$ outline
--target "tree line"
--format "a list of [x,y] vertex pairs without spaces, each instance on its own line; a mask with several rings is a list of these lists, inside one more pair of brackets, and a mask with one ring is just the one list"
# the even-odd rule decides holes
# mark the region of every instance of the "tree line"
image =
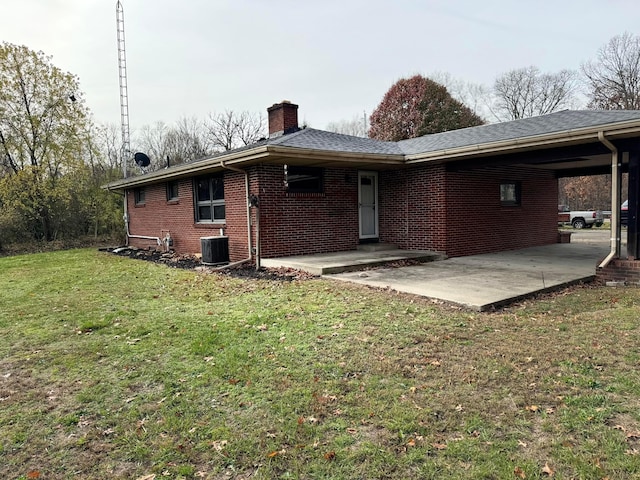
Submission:
[[[379,105],[370,116],[370,126],[366,133],[369,137],[381,140],[394,141],[455,129],[475,126],[490,122],[515,120],[552,113],[564,109],[578,109],[633,110],[640,109],[640,37],[626,33],[614,37],[597,52],[596,58],[582,64],[579,72],[566,69],[556,72],[542,72],[537,66],[529,66],[508,71],[498,76],[491,87],[457,80],[445,73],[436,73],[429,78],[419,75],[400,79],[387,91]],[[559,203],[570,204],[574,208],[587,208],[610,209],[610,175],[581,177],[559,179]],[[354,125],[344,121],[330,125],[334,130],[342,133],[363,132]],[[626,180],[622,193],[626,196]]]
[[368,126],[365,118],[356,115],[352,119],[333,122],[328,125],[328,130],[346,134],[392,141],[485,123],[514,120],[547,114],[564,109],[613,109],[640,110],[640,37],[625,33],[614,37],[597,51],[596,58],[583,63],[578,71],[564,69],[558,72],[544,72],[534,65],[517,68],[498,75],[491,86],[456,79],[447,73],[435,72],[427,77],[416,75],[398,80],[386,93],[381,102],[370,116]]
[[214,153],[253,143],[264,136],[266,121],[261,114],[229,111],[212,113],[203,121],[185,117],[171,126],[160,122],[133,132],[130,152],[123,153],[120,126],[98,125],[93,122],[76,76],[62,71],[51,62],[51,57],[40,51],[36,52],[26,47],[3,42],[0,46],[0,252],[4,244],[32,241],[51,241],[89,236],[123,236],[122,198],[101,188],[105,184],[122,177],[125,165],[132,170],[132,151],[146,152],[152,160],[149,171],[207,156]]
[[[75,75],[59,70],[45,53],[4,42],[0,46],[0,251],[4,243],[75,238],[86,235],[122,235],[122,197],[104,191],[101,186],[123,176],[123,162],[131,162],[132,152],[123,153],[119,126],[94,124]],[[613,38],[598,51],[596,58],[583,64],[580,72],[565,70],[554,73],[544,73],[534,66],[516,69],[499,75],[491,88],[455,80],[446,74],[435,74],[428,78],[418,75],[397,81],[384,95],[378,107],[371,115],[331,123],[326,127],[330,131],[385,140],[397,140],[496,121],[511,120],[549,113],[564,108],[640,109],[640,37],[626,33]],[[266,135],[266,119],[259,113],[226,111],[210,114],[206,119],[182,118],[173,125],[157,122],[132,133],[131,150],[144,152],[153,160],[148,170],[159,169],[253,143]],[[590,179],[568,179],[562,188],[563,197],[579,200],[573,207],[593,207],[607,199],[589,198],[589,191],[603,186]],[[585,95],[586,103],[580,104],[580,92]]]

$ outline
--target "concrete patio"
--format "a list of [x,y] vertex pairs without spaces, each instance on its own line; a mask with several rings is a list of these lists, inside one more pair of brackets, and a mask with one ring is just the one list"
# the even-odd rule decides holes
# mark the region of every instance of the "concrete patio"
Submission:
[[[263,260],[264,267],[286,267],[300,269],[340,281],[346,281],[381,288],[385,288],[459,304],[468,308],[481,311],[506,304],[535,293],[557,289],[565,285],[593,280],[598,262],[609,252],[608,232],[575,232],[570,244],[556,244],[519,250],[454,258],[442,260],[434,253],[396,250],[385,250],[370,252],[358,251]],[[426,263],[395,268],[383,267],[363,270],[364,268],[405,259],[416,259]]]

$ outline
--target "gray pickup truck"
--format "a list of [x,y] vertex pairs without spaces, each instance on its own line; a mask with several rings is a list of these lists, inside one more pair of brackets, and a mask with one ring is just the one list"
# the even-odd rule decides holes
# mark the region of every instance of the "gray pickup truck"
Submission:
[[567,224],[571,224],[575,229],[590,228],[594,226],[599,227],[604,223],[604,216],[602,211],[572,211],[567,205],[558,205],[558,225]]

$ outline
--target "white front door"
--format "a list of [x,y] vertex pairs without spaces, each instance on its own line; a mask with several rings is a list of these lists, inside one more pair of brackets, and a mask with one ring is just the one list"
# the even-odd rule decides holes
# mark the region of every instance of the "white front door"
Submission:
[[378,238],[378,207],[377,203],[378,191],[378,176],[377,172],[372,172],[360,171],[358,174],[358,180],[359,188],[358,192],[359,198],[359,229],[360,239],[371,239]]

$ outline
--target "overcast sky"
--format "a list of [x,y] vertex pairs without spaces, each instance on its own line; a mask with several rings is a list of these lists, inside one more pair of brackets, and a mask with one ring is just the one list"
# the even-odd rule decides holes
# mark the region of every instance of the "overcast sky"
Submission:
[[[615,35],[627,31],[636,34],[640,25],[640,1],[636,0],[218,0],[121,0],[124,7],[130,119],[132,130],[157,121],[172,123],[184,116],[204,119],[209,113],[227,110],[265,112],[267,107],[284,99],[300,104],[299,118],[315,128],[325,128],[329,122],[370,115],[394,81],[418,73],[446,72],[460,80],[491,85],[499,73],[533,64],[546,72],[580,68],[581,63],[595,57],[599,48]],[[98,122],[120,124],[115,0],[2,0],[0,19],[0,40],[24,45],[51,55],[55,65],[78,76],[88,104]]]

